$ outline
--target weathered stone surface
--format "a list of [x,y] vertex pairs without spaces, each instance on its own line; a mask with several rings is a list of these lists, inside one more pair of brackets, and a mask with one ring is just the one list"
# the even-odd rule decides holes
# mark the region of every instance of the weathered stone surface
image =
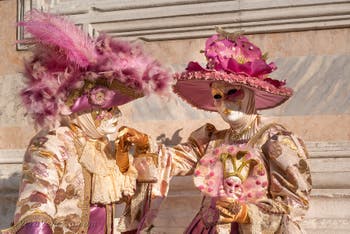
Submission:
[[7,227],[12,221],[15,209],[15,205],[17,200],[18,194],[19,183],[21,174],[22,164],[4,164],[0,163],[0,229]]
[[0,25],[0,53],[1,57],[0,68],[0,76],[11,74],[21,71],[22,67],[22,61],[23,57],[29,53],[27,52],[20,52],[16,51],[16,28],[15,26],[17,21],[16,17],[17,13],[17,1],[0,1],[0,14],[1,18]]
[[23,81],[23,76],[18,73],[11,75],[6,75],[0,78],[1,81],[0,84],[0,127],[6,127],[24,125],[24,126],[29,125],[28,120],[25,116],[25,111],[20,98],[19,94],[21,90],[24,86]]
[[49,1],[33,0],[33,7],[44,10],[69,15],[77,23],[81,24],[91,32],[95,30],[106,32],[114,36],[134,38],[140,37],[146,40],[163,40],[204,37],[212,34],[214,26],[221,26],[233,30],[244,30],[248,33],[259,33],[323,29],[349,26],[350,22],[347,16],[350,4],[345,1],[318,0],[308,1],[303,0],[291,2],[287,0],[273,1],[260,0],[210,1],[175,1],[163,0],[141,1],[89,1],[75,0],[59,1],[53,0]]

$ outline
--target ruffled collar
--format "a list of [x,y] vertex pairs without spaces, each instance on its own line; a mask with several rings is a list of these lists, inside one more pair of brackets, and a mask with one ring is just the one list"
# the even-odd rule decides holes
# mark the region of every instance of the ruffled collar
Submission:
[[[92,174],[91,195],[91,203],[96,204],[96,203],[107,204],[118,202],[124,196],[132,196],[136,188],[137,170],[130,164],[127,172],[123,174],[119,169],[116,163],[115,153],[115,146],[105,137],[92,138],[90,134],[95,131],[91,131],[91,128],[87,131],[76,123],[70,124],[70,128],[74,133],[79,142],[80,147],[79,154],[79,161],[84,168]],[[83,125],[87,126],[88,124]]]

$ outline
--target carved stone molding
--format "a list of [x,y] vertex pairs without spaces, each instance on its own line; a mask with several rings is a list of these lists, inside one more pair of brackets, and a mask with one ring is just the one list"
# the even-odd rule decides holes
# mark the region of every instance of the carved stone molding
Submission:
[[[206,0],[153,0],[149,1],[137,0],[130,1],[94,0],[18,0],[19,20],[24,11],[35,8],[70,16],[77,24],[81,24],[89,33],[97,32],[105,32],[116,37],[124,37],[132,39],[139,38],[147,41],[160,40],[167,40],[205,37],[212,34],[215,26],[220,26],[231,31],[243,30],[248,34],[294,31],[350,27],[350,2],[345,0],[255,0],[216,0],[212,1]],[[24,35],[20,31],[19,36]]]

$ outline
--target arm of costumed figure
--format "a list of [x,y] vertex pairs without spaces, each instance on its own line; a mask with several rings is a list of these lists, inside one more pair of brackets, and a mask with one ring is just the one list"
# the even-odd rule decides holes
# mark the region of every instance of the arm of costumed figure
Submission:
[[268,132],[267,140],[262,146],[262,150],[266,160],[266,164],[268,168],[269,184],[268,195],[267,199],[262,199],[253,204],[248,204],[248,213],[250,224],[242,224],[243,233],[260,233],[263,231],[269,231],[272,233],[303,233],[299,225],[309,207],[309,197],[312,185],[311,180],[310,171],[307,160],[308,154],[304,145],[303,141],[290,132],[281,127],[277,126]]
[[[206,124],[192,133],[186,143],[182,143],[173,147],[168,147],[164,145],[158,145],[154,147],[148,144],[141,144],[137,146],[135,152],[138,153],[145,154],[150,153],[158,155],[157,164],[157,176],[158,174],[157,182],[152,184],[152,189],[150,197],[152,197],[151,201],[149,201],[148,207],[146,213],[143,206],[139,206],[134,209],[140,209],[139,212],[143,214],[141,219],[137,223],[136,227],[140,230],[151,225],[158,212],[163,199],[167,196],[170,181],[173,176],[184,176],[192,174],[198,161],[204,154],[207,144],[210,142],[211,136],[216,130],[214,126],[210,124]],[[130,222],[130,223],[135,222],[135,220],[125,217],[122,220]],[[139,213],[135,211],[125,212],[129,217],[131,213]],[[120,226],[125,227],[132,226],[124,223]],[[128,231],[121,227],[120,231]],[[141,141],[149,143],[149,139],[146,141]]]
[[22,175],[22,179],[19,191],[19,196],[15,211],[14,226],[2,231],[2,233],[35,233],[46,234],[53,233],[53,217],[56,212],[56,207],[55,203],[56,199],[60,199],[56,195],[60,179],[64,170],[64,162],[59,160],[57,156],[45,147],[45,143],[47,140],[46,136],[36,136],[31,142],[27,150],[24,158]]
[[[25,63],[25,73],[26,83],[31,84],[21,91],[22,100],[29,113],[35,120],[36,124],[43,125],[49,124],[45,121],[47,113],[51,112],[57,114],[53,108],[48,111],[43,106],[50,106],[49,103],[40,104],[33,99],[31,95],[39,96],[42,92],[45,82],[38,84],[38,80],[47,79],[52,78],[51,73],[48,69],[41,70],[46,74],[38,79],[37,74],[36,65],[40,64],[39,68],[44,68],[43,61],[49,61],[53,64],[60,63],[72,64],[84,68],[96,57],[94,44],[90,38],[81,30],[69,21],[59,16],[50,14],[35,9],[26,13],[25,17],[25,21],[19,23],[31,37],[28,41],[37,45],[34,50],[33,58]],[[45,147],[41,140],[45,141],[46,137],[44,134],[43,138],[35,137],[28,148],[24,159],[23,168],[23,176],[20,189],[19,198],[16,209],[14,221],[14,226],[3,231],[3,233],[52,233],[52,218],[56,211],[56,207],[54,201],[64,166],[64,162],[58,159],[57,155]],[[40,109],[46,110],[46,113],[40,113]]]

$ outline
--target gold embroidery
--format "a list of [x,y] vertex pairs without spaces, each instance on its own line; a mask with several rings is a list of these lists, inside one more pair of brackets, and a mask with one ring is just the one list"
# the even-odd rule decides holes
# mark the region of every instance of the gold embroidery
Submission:
[[285,129],[284,126],[281,125],[276,123],[272,123],[268,124],[264,126],[260,129],[258,131],[249,141],[247,144],[249,146],[254,146],[262,137],[266,132],[269,129],[274,127],[277,128],[277,127],[283,129]]
[[3,230],[2,231],[2,232],[7,233],[16,234],[25,224],[30,223],[36,222],[45,223],[49,225],[52,231],[53,222],[52,219],[48,214],[44,213],[41,213],[37,212],[39,213],[34,213],[27,216],[13,226],[7,229]]
[[[81,216],[80,225],[77,231],[75,232],[83,233],[87,233],[89,224],[90,210],[91,188],[91,175],[82,165],[82,170],[84,182],[84,192],[83,201],[80,200],[78,203],[78,207],[81,208],[82,213]],[[78,140],[79,134],[79,130],[77,126],[73,124],[72,123],[69,127],[72,131],[74,133],[73,142],[77,154],[79,159],[81,156],[83,151],[83,147],[82,143]],[[70,194],[72,189],[71,190],[68,185],[67,189],[67,191],[68,189]]]
[[229,134],[231,135],[229,136],[231,140],[236,141],[241,140],[244,135],[249,133],[250,134],[255,131],[255,129],[254,125],[256,124],[257,118],[254,118],[252,122],[241,131],[239,132],[237,132],[232,129],[231,128]]
[[[228,153],[222,153],[220,156],[220,160],[222,161],[224,174],[224,178],[227,178],[233,176],[239,177],[241,181],[245,181],[253,167],[259,163],[254,159],[249,159],[247,160],[243,158],[248,152],[249,151],[239,151],[235,156]],[[233,169],[233,171],[228,171],[227,166],[227,160],[231,160],[228,162],[232,163]],[[243,169],[248,169],[246,170]]]
[[137,92],[135,92],[135,89],[127,86],[120,82],[116,80],[113,80],[112,85],[111,83],[110,88],[120,91],[121,93],[133,98],[139,98],[145,96],[141,93]]
[[80,220],[81,222],[79,215],[75,214],[70,214],[65,217],[64,222],[65,227],[66,227],[70,230],[76,232],[78,231],[81,226]]
[[82,211],[81,221],[81,225],[79,231],[79,233],[87,233],[89,221],[90,211],[90,206],[91,186],[91,174],[83,167],[82,166],[84,181],[84,190],[83,205],[81,209]]
[[101,76],[95,81],[84,80],[84,85],[82,89],[72,91],[70,95],[68,97],[66,103],[67,106],[71,107],[79,97],[80,97],[85,93],[89,92],[92,89],[98,85],[104,86],[110,89],[116,90],[125,95],[132,98],[136,99],[144,96],[143,94],[139,92],[135,92],[135,89],[127,86],[121,82],[115,80],[111,83],[106,79],[104,78],[105,74],[95,74]]
[[52,153],[52,152],[44,150],[40,150],[38,151],[40,156],[47,157],[49,157],[54,158],[55,156],[56,155]]
[[283,205],[279,203],[275,203],[275,207],[267,206],[263,205],[265,204],[261,202],[256,204],[264,213],[271,214],[284,214],[288,213],[289,207],[288,209],[288,205]]
[[293,141],[288,137],[284,137],[281,141],[282,144],[289,146],[289,148],[293,150],[293,151],[297,151],[297,148]]
[[57,226],[62,225],[64,222],[65,216],[58,216],[54,218],[54,225]]

